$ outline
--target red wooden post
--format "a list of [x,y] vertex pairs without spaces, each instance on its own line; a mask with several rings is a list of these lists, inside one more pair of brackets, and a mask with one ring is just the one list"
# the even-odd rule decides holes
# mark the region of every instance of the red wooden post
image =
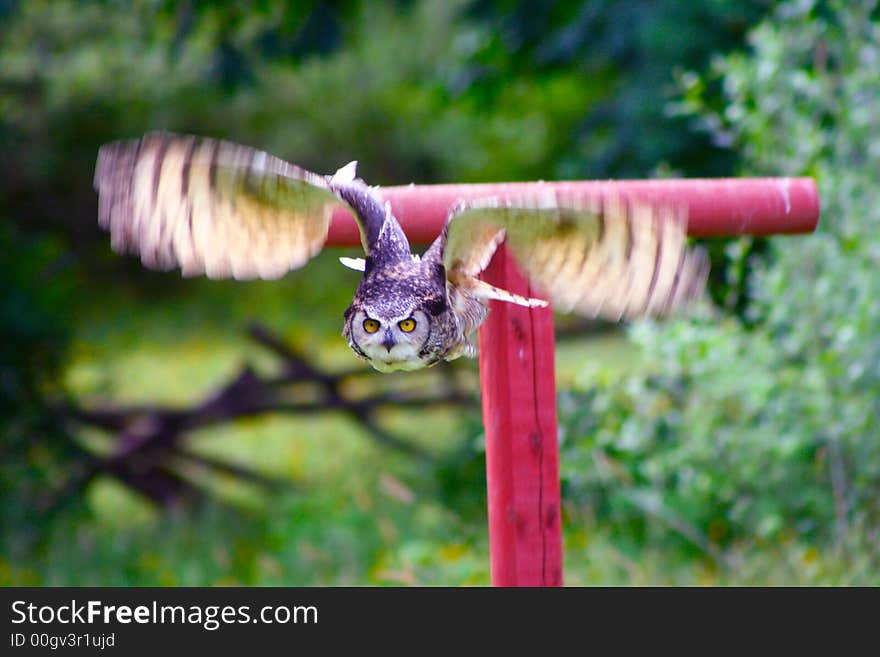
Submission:
[[[481,384],[487,455],[487,474],[492,583],[501,586],[561,586],[562,566],[553,321],[551,309],[529,309],[493,301],[491,312],[479,332]],[[450,207],[459,200],[496,195],[508,197],[527,194],[549,187],[564,190],[569,198],[588,198],[613,193],[656,202],[687,204],[691,236],[759,235],[813,232],[819,219],[819,199],[813,180],[806,178],[768,178],[760,179],[705,179],[595,182],[515,183],[389,187],[381,189],[412,242],[429,242],[439,233]],[[487,281],[524,296],[534,295],[502,245],[484,274]],[[329,244],[360,244],[356,226],[345,210],[338,210],[334,218],[328,239]]]
[[[560,485],[559,476],[553,315],[550,308],[531,309],[493,300],[489,315],[479,331],[480,367],[486,446],[489,529],[492,584],[498,586],[562,586],[562,542],[560,520]],[[505,247],[501,247],[484,273],[485,280],[524,296],[533,296],[533,292]]]

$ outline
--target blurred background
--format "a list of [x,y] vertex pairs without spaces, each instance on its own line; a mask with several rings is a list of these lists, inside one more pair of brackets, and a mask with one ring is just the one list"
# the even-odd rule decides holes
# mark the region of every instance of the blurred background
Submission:
[[307,268],[276,282],[213,282],[145,271],[136,260],[113,255],[96,222],[97,199],[90,182],[99,145],[161,128],[221,137],[256,146],[324,174],[355,158],[370,184],[676,176],[814,176],[821,192],[822,219],[816,235],[712,241],[711,305],[687,320],[613,328],[560,321],[558,352],[565,575],[567,584],[880,584],[880,107],[880,13],[875,2],[719,0],[650,2],[473,0],[319,1],[0,0],[0,585],[246,585],[488,584],[483,443],[474,362],[438,367],[422,375],[364,376],[340,335],[341,318],[358,278],[335,260],[356,251],[330,249]]

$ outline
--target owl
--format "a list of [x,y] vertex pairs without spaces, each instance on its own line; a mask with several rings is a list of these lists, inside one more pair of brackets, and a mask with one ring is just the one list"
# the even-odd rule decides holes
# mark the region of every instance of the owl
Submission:
[[470,337],[487,316],[490,299],[536,308],[549,305],[545,299],[525,298],[480,280],[479,276],[504,239],[529,280],[560,310],[613,320],[643,316],[664,316],[701,296],[709,267],[704,251],[686,246],[686,210],[612,198],[585,204],[551,190],[518,198],[489,198],[460,202],[450,210],[442,232],[422,255],[415,255],[379,187],[370,187],[357,177],[355,161],[328,176],[318,175],[256,149],[219,140],[166,133],[150,133],[139,140],[114,142],[99,149],[94,181],[99,197],[99,224],[109,231],[115,251],[138,254],[146,267],[165,270],[179,267],[185,277],[204,274],[211,278],[274,279],[300,267],[323,248],[335,206],[347,206],[358,225],[365,258],[340,258],[343,264],[364,273],[344,317],[343,335],[354,353],[381,372],[413,370],[476,353]]

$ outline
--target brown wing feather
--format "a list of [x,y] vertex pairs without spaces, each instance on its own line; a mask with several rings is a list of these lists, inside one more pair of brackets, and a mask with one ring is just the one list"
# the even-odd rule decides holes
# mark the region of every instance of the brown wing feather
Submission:
[[326,239],[332,209],[339,201],[329,189],[324,178],[255,149],[223,141],[164,133],[151,133],[140,140],[115,142],[100,148],[95,173],[95,187],[99,194],[99,224],[110,231],[114,250],[138,254],[148,268],[169,269],[179,265],[185,277],[204,273],[213,278],[276,278],[299,267],[320,250]]
[[687,220],[685,209],[654,205],[613,197],[589,203],[577,202],[549,191],[538,197],[505,200],[485,199],[462,204],[452,213],[448,222],[444,263],[451,276],[476,275],[487,265],[499,242],[506,237],[508,245],[532,283],[547,294],[558,310],[615,320],[640,316],[662,316],[691,302],[702,294],[708,271],[708,261],[702,249],[688,249],[686,241]]
[[468,212],[476,207],[470,202],[460,202],[450,213],[442,237],[442,259],[447,271],[466,276],[475,277],[487,267],[498,245],[504,240],[505,231],[501,221],[492,221],[490,217],[484,217],[485,220],[477,220]]

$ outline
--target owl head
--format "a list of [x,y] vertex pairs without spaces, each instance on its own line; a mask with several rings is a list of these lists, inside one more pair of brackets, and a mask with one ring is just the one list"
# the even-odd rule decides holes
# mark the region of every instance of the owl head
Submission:
[[360,284],[350,307],[346,310],[343,333],[353,351],[380,372],[420,369],[436,361],[437,342],[442,335],[442,316],[446,313],[445,279],[434,275],[418,262],[413,262],[366,273]]

